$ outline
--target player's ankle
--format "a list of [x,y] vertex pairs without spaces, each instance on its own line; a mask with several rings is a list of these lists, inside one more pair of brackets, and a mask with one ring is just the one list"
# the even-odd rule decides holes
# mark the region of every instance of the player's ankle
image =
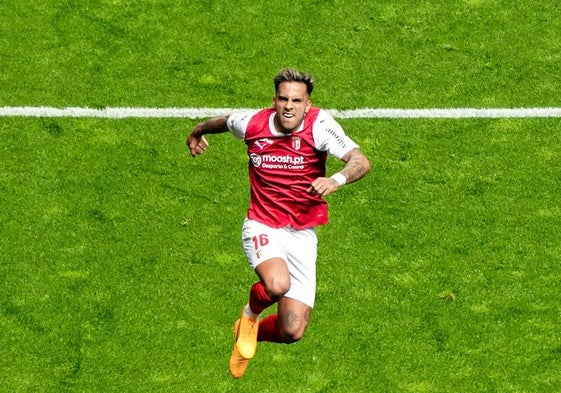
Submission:
[[258,320],[260,316],[260,314],[257,314],[252,311],[250,306],[248,305],[250,304],[246,304],[244,308],[244,315],[251,319],[256,320]]

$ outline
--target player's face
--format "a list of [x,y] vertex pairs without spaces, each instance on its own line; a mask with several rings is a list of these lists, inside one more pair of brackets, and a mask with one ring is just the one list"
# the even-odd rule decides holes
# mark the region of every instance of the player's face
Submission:
[[298,129],[302,123],[306,114],[310,109],[312,104],[308,96],[306,84],[302,82],[297,82],[285,81],[279,85],[278,90],[273,98],[273,105],[276,111],[275,121],[275,125],[278,131],[286,134],[290,134]]

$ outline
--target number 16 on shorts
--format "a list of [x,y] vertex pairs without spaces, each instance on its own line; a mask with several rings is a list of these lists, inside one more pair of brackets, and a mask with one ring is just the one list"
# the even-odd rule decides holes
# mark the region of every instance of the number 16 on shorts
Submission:
[[253,244],[256,256],[258,259],[261,258],[262,252],[261,248],[269,244],[268,234],[260,234],[260,235],[252,237]]

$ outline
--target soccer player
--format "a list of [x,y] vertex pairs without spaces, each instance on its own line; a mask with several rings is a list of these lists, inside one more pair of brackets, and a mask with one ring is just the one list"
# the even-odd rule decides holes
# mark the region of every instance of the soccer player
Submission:
[[[235,343],[230,360],[230,372],[234,378],[241,378],[256,350],[258,341],[292,343],[302,338],[310,320],[315,299],[317,246],[315,227],[328,223],[327,203],[324,198],[344,185],[361,179],[370,169],[370,162],[361,152],[358,145],[345,134],[342,128],[326,111],[313,106],[310,99],[314,86],[312,75],[288,67],[280,71],[274,78],[275,93],[272,108],[216,117],[196,125],[186,141],[193,157],[203,154],[210,145],[203,135],[230,132],[236,137],[245,140],[249,157],[250,203],[242,229],[242,243],[247,258],[259,280],[250,288],[248,303],[243,307],[240,317],[234,324]],[[326,178],[326,160],[328,153],[346,163],[341,171]],[[277,303],[277,313],[260,319],[261,312]]]

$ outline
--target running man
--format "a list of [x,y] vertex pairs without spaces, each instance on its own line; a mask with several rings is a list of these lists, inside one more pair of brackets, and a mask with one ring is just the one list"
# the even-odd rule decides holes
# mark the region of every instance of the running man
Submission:
[[[250,359],[254,357],[258,342],[292,343],[301,339],[309,323],[316,295],[316,275],[317,241],[315,227],[328,223],[327,203],[324,198],[344,185],[359,180],[370,171],[370,162],[360,151],[358,145],[345,134],[342,128],[326,111],[313,106],[310,98],[315,82],[311,75],[289,67],[280,71],[274,78],[275,93],[272,108],[216,117],[196,125],[186,141],[193,157],[203,154],[209,146],[204,135],[230,132],[236,137],[245,141],[249,157],[250,203],[242,229],[243,246],[247,259],[259,279],[250,289],[248,303],[243,307],[240,317],[234,324],[235,341],[230,361],[230,372],[234,378],[242,378]],[[326,178],[326,161],[328,153],[346,163],[341,171]],[[277,313],[269,315],[261,320],[261,312],[277,303]]]

